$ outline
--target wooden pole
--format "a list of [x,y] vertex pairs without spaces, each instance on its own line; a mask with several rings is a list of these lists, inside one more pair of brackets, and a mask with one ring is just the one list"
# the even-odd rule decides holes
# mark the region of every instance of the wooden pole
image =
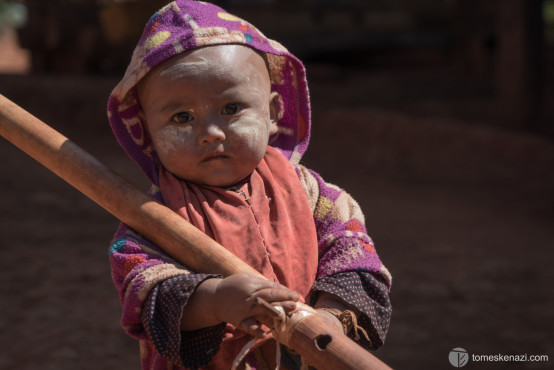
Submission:
[[[171,256],[193,270],[220,274],[227,276],[241,272],[245,272],[263,276],[233,254],[172,211],[138,189],[133,185],[103,165],[92,156],[50,127],[0,94],[0,134],[8,140],[125,223],[159,246]],[[322,317],[315,314],[295,325],[290,336],[288,346],[306,358],[308,363],[316,368],[333,370],[346,369],[374,370],[389,369],[389,367],[337,330],[327,325]]]

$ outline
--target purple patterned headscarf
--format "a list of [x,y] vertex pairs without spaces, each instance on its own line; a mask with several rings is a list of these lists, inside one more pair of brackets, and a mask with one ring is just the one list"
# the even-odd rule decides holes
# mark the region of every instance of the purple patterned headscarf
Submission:
[[158,161],[140,114],[141,108],[137,93],[136,85],[153,67],[178,54],[201,47],[225,44],[244,44],[268,55],[271,89],[281,95],[281,116],[278,122],[278,133],[271,137],[269,144],[276,148],[293,164],[297,164],[307,148],[310,134],[310,110],[309,95],[304,66],[300,61],[277,42],[266,38],[259,30],[249,23],[210,3],[198,1],[177,0],[167,5],[154,14],[149,21],[133,53],[132,59],[123,78],[114,89],[108,100],[108,117],[113,131],[120,144],[134,161],[138,164],[152,182],[158,184]]

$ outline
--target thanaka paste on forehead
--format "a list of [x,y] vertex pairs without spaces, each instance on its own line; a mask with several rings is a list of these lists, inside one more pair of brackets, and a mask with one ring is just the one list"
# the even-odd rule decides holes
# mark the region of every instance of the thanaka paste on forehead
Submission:
[[[247,77],[249,82],[252,77],[267,79],[261,83],[266,84],[271,88],[271,84],[267,67],[267,60],[262,54],[246,46],[245,45],[218,45],[194,50],[190,53],[176,56],[172,58],[179,61],[171,63],[167,61],[161,66],[160,77],[167,77],[171,79],[177,79],[203,75],[204,74],[211,73],[218,77],[222,77],[229,76],[226,66],[230,63],[234,64],[238,63],[247,68],[251,68],[251,73]],[[216,51],[215,54],[207,55],[202,51],[215,48],[222,48],[226,51],[220,50]],[[257,61],[263,63],[263,74],[260,74],[259,68],[262,64],[257,65]],[[260,56],[259,61],[255,55]]]

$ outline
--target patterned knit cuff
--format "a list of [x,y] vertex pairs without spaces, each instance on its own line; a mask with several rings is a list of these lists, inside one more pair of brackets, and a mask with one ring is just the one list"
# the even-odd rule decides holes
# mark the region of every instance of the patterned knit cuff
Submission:
[[172,363],[194,368],[207,365],[218,349],[222,339],[224,326],[220,325],[190,332],[181,332],[179,327],[184,306],[198,285],[207,279],[217,277],[217,275],[197,274],[184,274],[166,280],[158,284],[152,289],[143,305],[142,316],[142,321],[149,338],[160,355]]
[[214,326],[186,332],[181,332],[180,356],[182,365],[187,368],[199,368],[207,366],[213,357],[218,351],[221,344],[226,326],[225,322]]
[[[376,349],[383,344],[389,324],[391,315],[391,309],[387,285],[369,272],[345,272],[317,280],[312,287],[311,296],[311,305],[315,304],[320,292],[325,292],[333,295],[344,301],[344,302],[357,308],[361,313],[356,323],[368,333],[369,341],[361,334],[358,344],[367,349]],[[355,340],[356,336],[354,331],[349,331],[348,336]]]

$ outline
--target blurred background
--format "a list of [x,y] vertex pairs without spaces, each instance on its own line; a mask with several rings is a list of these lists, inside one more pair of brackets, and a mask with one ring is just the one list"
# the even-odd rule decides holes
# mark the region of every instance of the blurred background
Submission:
[[[550,368],[554,359],[554,268],[554,0],[281,0],[249,1],[230,0],[214,2],[259,27],[266,35],[281,42],[306,63],[313,113],[313,134],[304,163],[351,193],[364,209],[368,230],[383,261],[393,273],[393,315],[387,343],[374,353],[394,368],[426,369],[449,368],[448,355],[452,348],[463,347],[471,354],[512,354],[549,355],[550,362],[494,363],[472,362],[467,368]],[[138,344],[119,327],[120,309],[116,292],[111,283],[107,249],[118,221],[7,142],[0,138],[0,327],[0,369],[139,369]],[[145,190],[149,187],[144,177],[116,143],[105,117],[106,98],[122,75],[146,21],[165,0],[0,0],[0,92],[61,132]]]

